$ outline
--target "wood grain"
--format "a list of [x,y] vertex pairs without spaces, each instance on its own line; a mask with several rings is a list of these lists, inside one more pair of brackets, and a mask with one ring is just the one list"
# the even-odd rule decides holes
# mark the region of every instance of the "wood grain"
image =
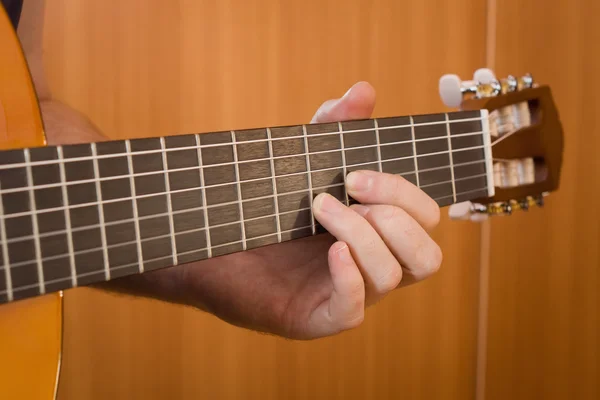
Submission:
[[[188,132],[306,123],[324,100],[341,96],[356,80],[369,80],[379,92],[375,116],[404,115],[444,110],[436,92],[439,76],[449,71],[468,76],[484,63],[485,3],[473,0],[422,2],[396,1],[326,1],[280,2],[273,0],[239,2],[143,1],[139,0],[92,2],[60,0],[47,10],[46,61],[50,85],[57,97],[85,113],[105,132],[115,139]],[[444,267],[432,280],[397,292],[369,312],[364,327],[337,337],[306,343],[295,343],[233,328],[205,314],[167,304],[81,289],[66,292],[66,330],[61,399],[180,398],[224,398],[269,399],[290,398],[341,399],[352,395],[361,398],[471,398],[475,380],[477,273],[480,227],[467,223],[451,223],[446,217],[433,235],[444,251]]]
[[[31,288],[45,288],[45,293],[91,284],[139,273],[140,266],[145,272],[209,258],[213,251],[221,255],[259,246],[257,240],[276,238],[276,242],[305,237],[323,229],[313,216],[309,206],[318,192],[326,190],[345,204],[356,203],[345,191],[344,177],[350,170],[371,169],[400,175],[419,187],[441,206],[488,196],[487,172],[480,111],[450,112],[395,118],[388,118],[273,128],[276,135],[286,131],[307,131],[300,140],[307,142],[294,152],[285,144],[299,139],[270,140],[270,128],[183,135],[89,144],[88,156],[73,158],[68,156],[81,151],[81,144],[43,147],[0,152],[1,195],[5,219],[13,291],[18,298],[37,295]],[[36,206],[35,210],[28,207],[29,186],[25,161],[27,152],[32,163],[31,170]],[[41,267],[44,271],[43,279],[38,278],[33,223],[39,226]],[[265,208],[255,202],[262,199],[278,204],[269,214],[259,214]],[[289,154],[282,156],[271,149],[275,142]],[[122,207],[131,209],[124,219],[110,214],[123,214]],[[197,204],[181,205],[181,198],[196,200]],[[389,121],[402,121],[405,127],[398,128]],[[111,208],[117,202],[120,209]]]
[[[60,356],[62,333],[61,323],[62,299],[60,295],[54,294],[27,300],[0,308],[0,351],[2,361],[0,365],[0,384],[3,398],[52,398],[56,389],[56,378],[60,363]],[[0,148],[5,149],[44,145],[45,138],[35,91],[26,68],[26,61],[11,23],[3,9],[0,13],[0,62],[1,67],[0,80]],[[12,294],[12,277],[7,269],[0,268],[0,302],[10,299],[8,293]],[[2,239],[6,241],[7,226],[3,223]],[[3,252],[2,265],[6,266],[8,253]]]
[[499,4],[497,17],[496,70],[498,76],[531,72],[537,81],[551,85],[565,131],[564,169],[559,191],[549,198],[545,209],[493,221],[492,230],[487,367],[487,399],[563,399],[567,398],[597,399],[599,395],[598,310],[600,219],[597,203],[600,192],[600,162],[597,154],[600,149],[596,92],[600,87],[597,73],[600,63],[596,49],[600,34],[597,18],[600,13],[600,5],[594,0],[575,2],[510,0]]

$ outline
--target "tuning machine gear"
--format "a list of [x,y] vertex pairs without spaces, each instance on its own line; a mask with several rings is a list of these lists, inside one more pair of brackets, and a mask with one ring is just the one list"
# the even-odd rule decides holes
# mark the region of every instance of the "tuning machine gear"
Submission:
[[518,81],[518,86],[519,90],[531,88],[537,86],[531,74],[530,73],[526,73],[525,75],[521,77]]
[[503,94],[505,94],[522,90],[534,87],[535,85],[533,78],[531,74],[528,73],[523,76],[519,78],[509,74],[506,78],[500,80],[501,92]]
[[470,98],[477,98],[492,97],[534,87],[535,85],[532,75],[528,73],[518,78],[510,74],[505,78],[498,80],[490,69],[484,68],[476,70],[473,76],[473,80],[462,81],[458,75],[452,74],[447,74],[442,76],[439,81],[439,94],[444,104],[449,107],[456,108],[460,107],[463,101]]
[[441,77],[439,81],[439,94],[444,104],[449,107],[456,108],[460,107],[463,101],[469,98],[475,98],[492,97],[501,94],[502,88],[500,82],[497,81],[492,71],[488,69],[483,68],[478,70],[474,73],[473,80],[466,81],[462,81],[458,75],[452,74],[447,74]]
[[544,197],[549,194],[545,193],[537,196],[527,196],[526,198],[518,200],[512,200],[505,202],[498,202],[485,205],[476,203],[466,202],[458,203],[451,206],[449,213],[450,218],[456,220],[462,220],[481,221],[485,220],[491,216],[507,216],[511,215],[516,211],[529,211],[531,208],[544,206]]
[[518,200],[511,200],[507,202],[492,203],[486,206],[484,210],[479,208],[479,212],[481,212],[491,216],[496,215],[510,215],[516,211],[528,211],[534,207],[544,207],[544,197],[548,194],[545,193],[537,196],[527,196],[526,198]]

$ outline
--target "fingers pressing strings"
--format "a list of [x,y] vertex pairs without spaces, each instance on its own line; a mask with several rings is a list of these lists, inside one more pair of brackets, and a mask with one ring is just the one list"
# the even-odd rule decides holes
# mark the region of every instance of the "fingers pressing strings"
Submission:
[[440,212],[438,204],[422,190],[401,176],[376,172],[367,170],[350,172],[346,179],[346,183],[348,194],[360,203],[365,204],[382,204],[398,207],[405,211],[421,225],[427,231],[431,230],[439,224],[440,218]]
[[390,291],[396,288],[402,279],[402,271],[397,259],[388,248],[375,229],[359,214],[350,208],[346,207],[334,197],[327,193],[321,193],[314,199],[314,216],[323,226],[326,230],[339,240],[345,242],[348,246],[354,259],[364,278],[366,290],[366,304],[370,305],[380,300]]

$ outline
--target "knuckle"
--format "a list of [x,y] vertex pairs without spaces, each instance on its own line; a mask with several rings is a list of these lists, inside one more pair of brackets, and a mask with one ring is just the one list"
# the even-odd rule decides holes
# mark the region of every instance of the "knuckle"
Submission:
[[363,233],[359,241],[360,245],[362,251],[369,254],[373,254],[375,253],[377,249],[376,238],[372,235],[370,231],[363,229]]
[[430,215],[429,228],[432,229],[439,225],[441,217],[441,211],[439,206],[436,202],[432,200],[432,205]]
[[394,196],[397,197],[401,196],[403,193],[403,187],[407,181],[406,179],[399,175],[390,175],[389,177],[391,182],[388,183],[392,185],[392,193],[394,193]]
[[381,205],[377,206],[372,207],[374,213],[373,218],[379,223],[381,227],[383,227],[394,230],[398,227],[407,225],[407,221],[410,217],[407,212],[399,207],[387,205]]
[[348,289],[348,295],[356,304],[353,306],[357,307],[361,307],[362,305],[361,303],[364,297],[364,282],[362,279],[351,285]]
[[351,315],[350,318],[345,319],[342,323],[341,329],[343,330],[347,330],[354,329],[360,326],[364,321],[364,308],[361,307],[361,308],[360,312]]
[[437,272],[441,267],[443,260],[443,254],[441,249],[439,245],[433,242],[428,251],[428,255],[425,259],[425,269],[432,274]]
[[388,271],[379,281],[376,285],[376,290],[378,295],[384,295],[397,288],[400,283],[402,279],[402,268],[397,264],[388,270]]
[[437,226],[440,222],[441,215],[441,211],[439,206],[436,202],[432,200],[432,205],[430,215],[430,223],[429,221],[430,228],[433,228]]
[[425,195],[426,197],[423,202],[422,211],[421,223],[424,229],[428,231],[433,229],[438,226],[441,220],[441,211],[439,206],[436,201],[427,195]]
[[383,207],[383,217],[390,222],[402,218],[402,212],[400,208],[392,206],[386,206],[388,207]]

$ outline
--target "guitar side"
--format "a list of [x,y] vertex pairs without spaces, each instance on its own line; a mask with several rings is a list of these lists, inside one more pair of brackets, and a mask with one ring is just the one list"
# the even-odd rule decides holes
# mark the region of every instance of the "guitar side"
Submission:
[[[50,400],[56,397],[60,367],[62,336],[62,293],[56,293],[31,299],[9,303],[0,307],[0,397],[8,399],[39,400]],[[38,101],[28,67],[19,42],[4,8],[0,7],[0,94],[0,149],[44,146],[46,142]],[[6,273],[0,268],[1,275]]]

